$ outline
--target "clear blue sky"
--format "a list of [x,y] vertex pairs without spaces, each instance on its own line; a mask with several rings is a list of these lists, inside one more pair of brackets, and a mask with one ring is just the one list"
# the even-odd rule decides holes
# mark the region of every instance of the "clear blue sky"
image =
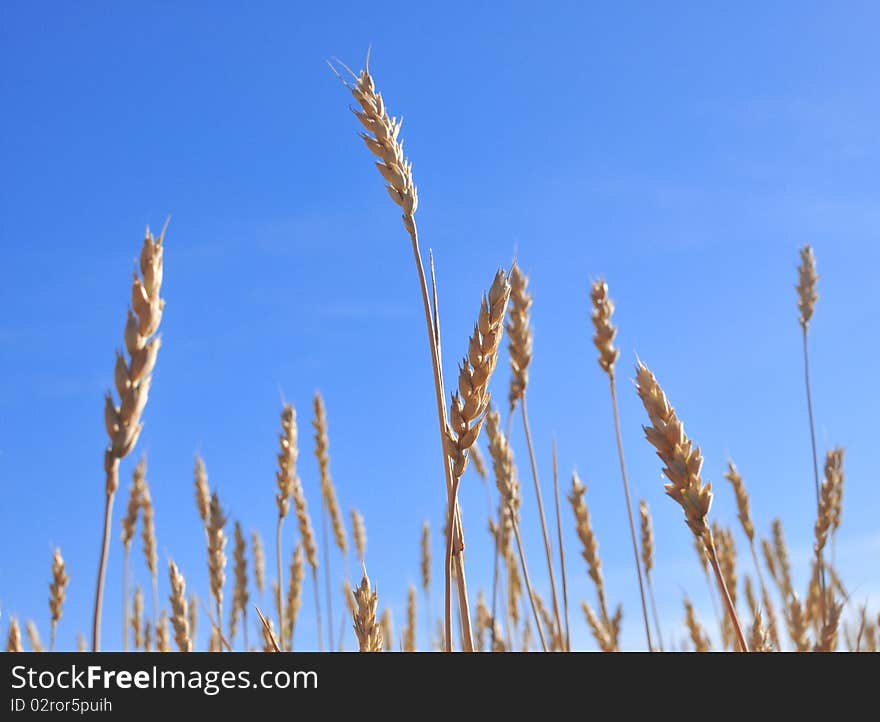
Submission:
[[[231,516],[262,530],[271,565],[275,461],[281,392],[299,409],[302,475],[312,510],[320,505],[310,426],[312,393],[321,388],[329,414],[333,472],[342,506],[363,511],[369,532],[367,566],[402,630],[407,584],[418,580],[418,540],[423,518],[441,528],[444,496],[424,324],[407,237],[347,109],[350,98],[324,64],[334,54],[358,69],[371,43],[373,73],[393,115],[404,115],[403,135],[420,193],[418,217],[424,245],[436,254],[448,386],[492,272],[516,253],[531,278],[535,348],[529,399],[545,490],[550,498],[550,442],[556,434],[564,484],[575,465],[586,482],[612,600],[625,605],[624,642],[632,648],[643,644],[606,387],[590,337],[588,283],[604,274],[618,307],[622,429],[634,494],[649,499],[657,531],[657,591],[667,638],[680,633],[682,589],[690,592],[707,623],[712,611],[680,510],[663,495],[659,463],[641,435],[645,416],[630,382],[636,352],[655,371],[706,457],[705,474],[717,491],[711,517],[735,525],[734,495],[721,476],[729,453],[746,477],[760,533],[780,514],[793,549],[799,588],[805,588],[815,510],[794,286],[799,245],[815,245],[822,293],[811,332],[818,442],[847,446],[847,482],[838,561],[858,601],[880,601],[875,369],[880,335],[880,197],[876,28],[880,13],[872,3],[671,3],[549,3],[421,3],[374,12],[358,3],[4,3],[0,9],[0,158],[0,241],[4,258],[0,327],[0,602],[2,613],[34,618],[48,637],[47,588],[53,544],[62,546],[72,580],[58,644],[68,647],[90,623],[102,513],[102,394],[112,381],[113,349],[120,345],[131,276],[146,223],[158,229],[169,214],[161,350],[138,451],[147,450],[162,565],[172,555],[202,598],[207,597],[204,545],[192,493],[193,455],[199,450]],[[471,474],[462,489],[470,590],[491,585],[484,491]],[[547,593],[523,439],[519,429],[513,440],[523,478],[525,541],[537,583]],[[592,647],[577,601],[593,597],[565,506],[575,643]],[[121,562],[117,505],[103,626],[106,646],[119,645]],[[313,645],[311,591],[307,588],[298,642]],[[508,373],[505,356],[493,387],[505,399]],[[442,608],[440,565],[435,564],[434,612]],[[740,533],[741,575],[752,571]],[[284,533],[288,553],[297,535],[291,522]],[[121,467],[125,491],[135,459]],[[135,577],[149,583],[138,552]]]

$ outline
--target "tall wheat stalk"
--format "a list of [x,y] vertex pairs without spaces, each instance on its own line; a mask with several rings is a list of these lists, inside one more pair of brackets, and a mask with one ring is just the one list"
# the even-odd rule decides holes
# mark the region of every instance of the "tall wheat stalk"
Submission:
[[[821,515],[820,484],[817,447],[816,442],[810,376],[808,338],[809,323],[813,315],[818,298],[817,285],[819,276],[816,271],[816,260],[812,247],[808,244],[800,249],[801,264],[798,268],[799,280],[796,290],[798,295],[799,320],[802,330],[805,384],[814,477],[817,513]],[[817,552],[823,603],[823,623],[827,617],[824,602],[826,595],[826,583],[824,563],[821,548]]]
[[52,573],[52,581],[50,585],[50,597],[49,601],[51,625],[50,638],[50,651],[54,651],[57,626],[63,612],[63,607],[66,596],[66,591],[69,581],[69,577],[66,572],[65,563],[60,549],[56,548],[53,554]]
[[137,519],[140,511],[140,496],[146,472],[146,459],[143,454],[134,470],[132,482],[130,488],[126,514],[122,520],[122,533],[121,538],[124,548],[123,569],[123,649],[127,652],[129,647],[128,636],[130,618],[129,603],[129,564],[132,540],[134,536]]
[[641,525],[642,559],[645,572],[645,579],[648,589],[652,612],[658,639],[659,650],[664,652],[664,646],[653,586],[651,573],[654,563],[654,534],[652,521],[647,502],[642,498],[639,503],[639,509]]
[[742,627],[719,565],[718,555],[707,518],[712,499],[711,483],[703,484],[700,474],[703,458],[700,451],[686,435],[682,424],[653,374],[640,360],[636,367],[636,380],[637,390],[650,419],[651,426],[643,427],[648,441],[657,449],[657,455],[665,465],[663,472],[670,481],[665,486],[666,493],[681,506],[685,513],[686,522],[691,531],[704,545],[738,640],[741,651],[748,652],[748,646]]
[[552,556],[552,549],[546,521],[542,495],[527,409],[528,370],[532,356],[533,334],[530,324],[530,308],[534,299],[527,289],[528,278],[514,261],[510,274],[510,306],[506,328],[508,333],[508,347],[512,373],[509,393],[510,411],[509,420],[513,415],[518,400],[520,402],[523,425],[539,514],[547,564],[555,622],[555,630],[552,636],[562,636],[562,626]]
[[591,291],[592,311],[591,317],[595,328],[594,343],[599,353],[598,363],[608,376],[618,454],[633,552],[634,563],[636,568],[646,636],[649,651],[653,651],[646,601],[630,494],[625,464],[616,391],[615,372],[615,365],[620,350],[613,345],[617,330],[611,319],[614,309],[614,305],[608,294],[607,282],[599,278],[592,285]]
[[140,258],[141,279],[134,273],[131,302],[123,337],[129,357],[128,363],[122,352],[117,351],[114,381],[121,405],[116,406],[111,391],[105,395],[105,426],[110,442],[104,453],[105,491],[105,506],[102,541],[98,570],[92,632],[92,649],[97,652],[100,648],[101,615],[106,567],[109,551],[113,504],[119,481],[119,466],[121,459],[128,455],[135,445],[143,427],[141,417],[146,404],[160,341],[157,333],[165,301],[159,296],[163,273],[163,250],[164,228],[157,240],[147,228]]
[[[447,491],[447,504],[455,509],[452,532],[456,542],[453,552],[460,603],[464,619],[464,634],[469,643],[466,652],[473,649],[463,557],[463,542],[457,496],[453,494],[453,474],[446,447],[448,432],[447,413],[441,359],[441,349],[436,291],[436,283],[432,284],[435,293],[430,294],[421,254],[415,215],[418,204],[418,196],[412,173],[412,164],[404,156],[402,142],[398,138],[403,121],[388,115],[382,95],[376,89],[374,81],[370,73],[368,56],[365,69],[356,75],[342,64],[355,80],[353,85],[338,76],[352,93],[361,109],[351,109],[368,132],[360,134],[370,151],[381,159],[375,164],[386,182],[386,188],[391,198],[403,211],[402,220],[410,238],[421,294],[431,357],[442,458]],[[450,611],[451,601],[447,593],[446,609]],[[451,635],[446,629],[447,645]],[[447,570],[447,576],[451,578],[451,570]],[[445,616],[451,618],[451,612]]]
[[557,453],[556,440],[554,437],[552,445],[552,466],[554,486],[554,497],[557,527],[557,533],[559,549],[562,591],[564,609],[565,627],[565,651],[571,651],[570,636],[569,609],[565,559],[560,503],[559,490],[558,460]]
[[296,416],[293,404],[284,404],[281,415],[281,432],[279,436],[279,451],[277,457],[278,468],[276,472],[278,491],[276,498],[278,513],[276,529],[276,547],[277,583],[275,587],[276,605],[278,612],[278,630],[283,644],[286,625],[284,617],[282,553],[282,529],[283,521],[289,511],[290,499],[293,494],[297,476],[296,465],[298,453]]

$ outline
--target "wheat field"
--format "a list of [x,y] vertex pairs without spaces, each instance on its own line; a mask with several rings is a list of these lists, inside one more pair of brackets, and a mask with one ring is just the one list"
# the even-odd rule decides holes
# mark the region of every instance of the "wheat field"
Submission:
[[[417,164],[404,153],[402,120],[391,115],[367,60],[358,73],[336,59],[329,64],[353,101],[351,109],[362,140],[401,219],[400,254],[409,241],[427,340],[423,393],[436,404],[433,458],[445,486],[442,527],[417,518],[404,520],[422,533],[399,543],[412,545],[414,583],[406,592],[406,611],[394,620],[366,550],[369,524],[395,524],[403,519],[370,519],[355,508],[346,513],[332,475],[329,411],[320,392],[306,410],[283,400],[277,411],[276,477],[251,486],[250,494],[276,506],[275,527],[245,530],[208,477],[208,461],[196,454],[192,473],[193,525],[187,544],[203,553],[210,583],[193,589],[172,548],[160,548],[149,480],[149,458],[137,441],[150,416],[149,396],[155,369],[162,364],[163,280],[166,242],[173,243],[173,221],[156,234],[146,230],[132,283],[122,338],[107,337],[107,350],[119,345],[104,401],[105,444],[101,483],[86,493],[103,507],[103,527],[93,540],[100,559],[94,578],[93,618],[73,620],[64,614],[69,584],[87,585],[95,570],[66,568],[63,540],[46,565],[50,607],[14,614],[1,608],[8,652],[54,650],[59,624],[78,630],[79,650],[102,650],[103,607],[121,602],[125,651],[195,651],[198,628],[206,631],[206,650],[286,652],[296,649],[297,629],[313,629],[319,650],[399,651],[572,652],[572,628],[587,629],[596,650],[619,651],[624,623],[640,636],[644,651],[878,651],[880,610],[855,596],[836,566],[836,540],[843,516],[846,456],[844,447],[818,448],[809,364],[811,347],[826,340],[810,333],[813,316],[822,312],[816,251],[809,245],[791,249],[798,276],[778,280],[791,291],[791,324],[799,323],[803,354],[790,360],[802,377],[807,414],[788,420],[809,432],[812,481],[796,492],[814,503],[813,547],[808,559],[809,579],[795,579],[783,526],[784,508],[768,529],[755,528],[747,482],[732,459],[712,459],[712,468],[726,463],[725,479],[714,486],[704,476],[700,441],[690,436],[675,406],[675,391],[663,387],[664,369],[652,367],[650,358],[624,359],[616,342],[614,279],[585,277],[583,305],[594,328],[572,328],[571,334],[591,334],[595,355],[581,360],[582,373],[600,376],[614,443],[603,449],[619,467],[619,503],[628,520],[613,539],[597,537],[589,489],[577,473],[558,469],[555,445],[552,465],[537,456],[532,435],[549,438],[551,430],[530,427],[528,402],[532,355],[552,352],[534,345],[531,312],[542,300],[530,290],[527,252],[485,270],[485,293],[472,300],[473,331],[467,339],[442,334],[438,298],[451,291],[455,280],[436,277],[433,253],[444,253],[439,243],[426,255],[418,230]],[[640,428],[664,478],[665,504],[674,505],[691,538],[690,559],[704,577],[718,617],[701,620],[687,589],[676,602],[685,637],[673,640],[661,621],[656,598],[655,536],[650,505],[632,494],[621,427]],[[605,578],[601,549],[605,545],[626,548],[630,607],[615,601],[624,593]],[[309,499],[298,471],[299,456],[313,450],[319,471],[320,495]],[[494,566],[488,578],[469,576],[466,548],[486,544]],[[459,491],[463,484],[485,484],[489,513],[461,507]],[[637,395],[644,412],[641,418],[622,418],[618,397]],[[441,341],[461,354],[458,369],[442,368]],[[109,564],[122,567],[122,593],[105,585]],[[139,546],[147,576],[136,580],[131,568],[133,546]],[[570,588],[575,577],[588,579],[590,595],[578,599]],[[435,611],[430,598],[433,580],[442,580],[443,594]],[[509,385],[495,378],[499,365],[510,364]],[[521,426],[524,443],[514,447],[512,432]],[[524,508],[536,527],[524,534]],[[442,540],[443,555],[432,555],[433,539]],[[719,485],[729,485],[720,501],[715,499]],[[346,455],[345,447],[332,446],[332,455]],[[578,542],[566,546],[567,528]],[[331,554],[344,565],[331,567]]]

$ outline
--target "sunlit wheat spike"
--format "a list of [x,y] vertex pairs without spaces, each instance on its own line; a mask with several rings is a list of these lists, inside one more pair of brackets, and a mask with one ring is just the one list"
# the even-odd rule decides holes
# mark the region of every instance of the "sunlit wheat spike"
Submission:
[[614,616],[608,623],[603,622],[596,614],[592,608],[586,601],[582,601],[581,606],[589,626],[602,652],[613,652],[618,651],[617,639],[617,635],[622,614],[622,610],[619,605]]
[[698,619],[692,603],[689,598],[685,595],[684,603],[686,614],[684,619],[696,652],[709,652],[711,649],[711,643]]
[[20,628],[17,619],[11,616],[9,624],[6,648],[6,652],[24,652],[22,642]]
[[778,582],[784,599],[790,598],[794,594],[791,575],[791,571],[788,553],[788,549],[785,541],[783,528],[781,520],[777,518],[772,521],[773,547]]
[[276,473],[277,488],[276,501],[278,507],[279,517],[283,518],[288,514],[290,500],[296,475],[296,464],[298,455],[296,415],[292,404],[284,404],[281,415],[281,424],[282,430],[279,436],[279,451],[277,457],[278,469]]
[[34,652],[44,652],[45,650],[41,641],[38,630],[35,623],[30,619],[26,621],[26,631],[31,649]]
[[215,599],[217,609],[216,614],[218,624],[222,617],[223,588],[225,583],[225,569],[227,561],[225,550],[227,539],[224,529],[227,519],[220,503],[218,495],[215,491],[211,497],[207,526],[208,538],[208,564],[211,592]]
[[137,519],[141,508],[140,499],[140,495],[143,485],[146,473],[146,458],[143,454],[134,469],[132,482],[130,486],[126,512],[122,520],[122,533],[121,537],[124,547],[128,549],[134,536]]
[[798,283],[796,287],[798,298],[798,306],[800,313],[800,323],[805,329],[812,318],[818,298],[817,285],[818,279],[815,256],[811,245],[805,245],[800,250],[801,263],[798,268]]
[[163,610],[161,612],[156,630],[156,651],[161,652],[170,652],[168,621],[167,611]]
[[77,641],[77,652],[87,652],[87,642],[85,636],[81,633],[77,633],[76,637]]
[[808,625],[806,619],[803,607],[797,595],[793,591],[790,600],[787,604],[786,622],[788,627],[790,637],[795,646],[796,651],[801,652],[809,651],[811,647],[807,632]]
[[140,586],[136,586],[133,601],[133,605],[131,622],[133,637],[134,649],[143,648],[143,594]]
[[604,279],[598,279],[592,284],[591,291],[592,310],[591,316],[595,331],[593,338],[594,344],[599,353],[598,363],[603,370],[611,376],[614,376],[614,366],[619,356],[619,349],[613,345],[617,330],[611,319],[614,309],[614,305],[608,294],[608,286]]
[[325,405],[320,392],[316,392],[314,399],[314,415],[313,425],[314,429],[315,451],[320,470],[321,490],[325,505],[330,515],[336,544],[343,554],[347,553],[348,547],[347,534],[336,494],[336,490],[330,473],[329,440]]
[[519,508],[521,503],[520,488],[517,470],[514,461],[513,452],[500,425],[500,415],[497,410],[489,408],[486,414],[486,427],[489,440],[489,449],[498,490],[505,507],[506,512],[503,518],[513,515],[513,521],[517,521]]
[[388,116],[382,95],[376,89],[375,84],[368,68],[360,72],[354,85],[347,84],[360,108],[351,110],[367,130],[361,136],[369,150],[380,158],[375,165],[387,183],[386,188],[391,198],[403,210],[403,222],[411,236],[415,234],[414,217],[418,204],[417,190],[413,180],[412,165],[406,158],[403,151],[403,142],[398,138],[403,120]]
[[647,503],[643,498],[639,503],[642,559],[646,574],[650,574],[653,568],[654,560],[654,535],[652,523]]
[[423,591],[426,593],[430,590],[431,572],[431,558],[430,535],[430,525],[428,520],[424,520],[422,528],[421,545],[421,579]]
[[366,529],[364,519],[360,512],[356,509],[351,509],[352,534],[358,559],[362,564],[364,563],[367,538]]
[[530,309],[533,299],[527,290],[528,278],[515,262],[510,270],[510,306],[507,318],[508,348],[511,367],[511,375],[509,397],[510,409],[514,408],[518,400],[522,398],[528,384],[528,371],[533,351],[533,334],[530,324]]
[[665,465],[663,471],[669,480],[665,487],[666,493],[682,506],[688,524],[695,536],[707,538],[710,533],[706,518],[712,502],[711,483],[703,484],[700,474],[703,460],[699,447],[695,447],[684,431],[684,427],[652,372],[643,363],[638,362],[636,368],[636,380],[638,393],[651,421],[651,426],[643,427],[648,441],[656,448],[658,456]]
[[574,512],[576,525],[576,531],[582,545],[582,555],[587,563],[589,575],[595,585],[599,602],[602,625],[608,622],[608,615],[601,558],[598,549],[598,541],[593,531],[589,512],[585,499],[586,488],[580,480],[575,471],[572,475],[572,488],[568,498]]
[[408,652],[412,652],[416,651],[417,617],[417,596],[415,586],[411,584],[408,589],[407,602],[407,620],[403,638],[403,651]]
[[118,464],[133,448],[142,429],[141,416],[146,403],[160,342],[157,332],[164,307],[164,300],[159,297],[163,272],[163,234],[157,238],[147,229],[140,257],[141,278],[135,273],[133,278],[131,302],[124,334],[125,348],[129,355],[128,362],[122,352],[117,351],[114,379],[121,406],[116,406],[112,395],[108,392],[105,399],[105,423],[110,442],[105,454],[105,470],[107,474],[107,494],[114,493],[118,485]]
[[105,393],[104,416],[105,428],[109,438],[104,454],[105,488],[105,512],[93,617],[92,640],[92,651],[99,651],[104,582],[109,551],[113,503],[118,486],[120,460],[129,454],[134,447],[143,428],[142,415],[146,405],[161,338],[157,334],[165,302],[159,297],[163,273],[163,233],[156,239],[147,227],[139,261],[141,275],[133,274],[131,301],[123,336],[127,359],[124,352],[117,350],[114,374],[114,383],[120,402],[117,407],[112,391]]
[[743,479],[733,461],[728,461],[728,470],[724,473],[724,477],[732,484],[735,494],[738,511],[738,517],[745,533],[751,542],[754,538],[754,527],[751,516],[749,498]]
[[193,640],[193,646],[195,643],[198,620],[198,598],[194,591],[190,593],[188,608],[188,618],[190,639]]
[[234,549],[233,553],[234,565],[234,575],[235,583],[231,608],[229,637],[231,642],[235,636],[238,618],[242,617],[246,621],[246,612],[249,600],[246,546],[246,542],[240,522],[236,521],[234,527]]
[[264,548],[261,536],[257,530],[252,530],[251,535],[251,544],[253,559],[255,581],[258,592],[262,595],[265,590],[265,555]]
[[142,476],[140,483],[139,501],[142,515],[142,541],[145,563],[152,576],[157,572],[158,558],[154,516],[154,509],[150,489],[145,476]]
[[[267,619],[263,618],[262,621],[263,625],[262,629],[263,643],[263,647],[262,651],[268,653],[276,652],[279,648],[276,641],[277,637],[272,619]],[[213,651],[219,651],[219,640],[218,643],[218,649]]]
[[508,538],[508,545],[503,549],[505,566],[507,577],[507,612],[514,626],[520,623],[520,603],[523,593],[522,579],[520,575],[519,567],[514,549]]
[[210,506],[211,496],[208,481],[208,476],[204,462],[200,455],[196,454],[195,460],[194,473],[195,497],[198,511],[203,524],[207,527],[210,511]]
[[773,651],[773,645],[767,629],[764,625],[761,611],[759,608],[755,614],[750,633],[749,647],[752,652],[768,652]]
[[50,649],[54,651],[55,636],[57,625],[62,616],[69,577],[66,572],[64,560],[60,549],[56,548],[53,553],[52,572],[52,581],[50,585],[50,595],[49,602],[51,625],[51,636]]
[[192,652],[191,630],[189,620],[190,611],[186,598],[185,579],[173,560],[169,560],[169,576],[171,591],[169,598],[171,606],[171,621],[174,632],[175,642],[180,652]]
[[365,572],[361,582],[353,594],[357,607],[353,616],[355,632],[358,640],[360,652],[381,652],[383,647],[381,628],[376,619],[376,613],[378,598],[376,591],[371,590],[369,579]]
[[317,546],[310,516],[308,511],[308,507],[300,477],[296,477],[293,489],[294,508],[303,547],[308,562],[313,571],[317,569],[318,565]]
[[479,588],[477,598],[475,634],[475,651],[482,652],[485,648],[485,633],[488,629],[491,635],[494,624],[491,613],[486,605],[485,596],[482,589]]
[[456,477],[462,477],[468,462],[468,451],[477,441],[489,404],[490,394],[488,388],[489,381],[497,363],[498,350],[504,329],[504,320],[512,286],[504,269],[498,269],[488,294],[483,297],[477,323],[469,340],[468,353],[459,365],[458,390],[453,394],[450,409],[450,421],[447,439],[447,452],[453,463],[453,471]]
[[380,624],[385,647],[385,651],[392,651],[393,647],[394,634],[393,633],[393,622],[392,613],[390,607],[385,607],[380,618]]
[[302,592],[305,570],[302,544],[297,544],[292,555],[289,570],[289,578],[287,596],[287,605],[285,617],[285,623],[286,627],[283,634],[287,649],[292,649],[294,631],[298,615],[302,602]]
[[820,500],[817,518],[815,525],[815,534],[816,542],[814,546],[815,551],[818,556],[826,544],[828,533],[834,522],[836,512],[838,488],[842,487],[844,475],[843,466],[844,449],[838,447],[827,452],[824,470],[824,479],[820,488]]

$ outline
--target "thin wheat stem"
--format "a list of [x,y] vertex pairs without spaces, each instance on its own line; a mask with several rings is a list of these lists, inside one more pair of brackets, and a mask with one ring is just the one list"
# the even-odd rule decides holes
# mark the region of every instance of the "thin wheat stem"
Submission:
[[557,595],[555,578],[552,560],[552,551],[545,516],[542,497],[528,419],[527,406],[527,395],[524,390],[521,400],[521,413],[535,488],[543,536],[551,590],[554,615],[558,631],[561,635],[562,625]]
[[646,635],[649,651],[654,651],[651,638],[647,607],[639,557],[638,543],[635,530],[627,475],[626,473],[617,399],[615,379],[613,371],[609,375],[610,389],[613,411],[616,440],[622,479],[624,490],[634,556],[636,567]]
[[664,651],[664,644],[662,638],[662,633],[654,593],[652,581],[650,573],[646,572],[645,576],[647,584],[649,596],[652,608],[652,612],[657,633],[660,653]]
[[327,624],[327,635],[328,633],[327,648],[329,652],[334,650],[333,642],[332,627],[333,622],[332,599],[332,588],[330,566],[330,549],[328,539],[328,525],[327,523],[328,511],[322,496],[322,536],[325,553],[325,562],[324,566],[325,572],[325,585],[328,623]]
[[[809,366],[808,337],[808,328],[806,323],[802,325],[805,383],[813,465],[817,511],[820,510],[820,487],[817,450],[815,435]],[[823,555],[820,549],[817,555],[822,596],[822,613],[823,625],[826,620],[826,582]]]
[[[105,582],[106,564],[109,552],[113,504],[115,496],[115,484],[114,489],[106,494],[103,537],[99,561],[98,577],[97,582],[92,634],[92,651],[97,652],[100,648],[100,628],[102,609],[103,592]],[[113,470],[108,472],[108,477],[112,474],[118,478],[118,460],[113,460]]]
[[559,496],[558,463],[556,441],[554,437],[552,447],[552,462],[554,486],[554,492],[557,527],[557,532],[559,549],[565,621],[565,643],[566,651],[571,651],[570,638],[569,608],[568,597],[564,547],[563,542],[562,527]]
[[129,648],[128,632],[130,619],[129,612],[129,568],[130,546],[126,544],[124,549],[123,570],[123,577],[122,581],[123,587],[123,650],[127,652]]
[[317,638],[319,651],[323,651],[323,642],[321,618],[317,572],[316,567],[312,566],[312,575],[314,595]]
[[719,587],[740,646],[740,651],[744,652],[748,652],[749,648],[727,586],[721,571],[717,555],[717,551],[711,533],[705,538],[708,540],[707,549],[710,563],[713,569]]
[[283,517],[279,514],[276,527],[276,548],[277,570],[276,605],[279,617],[278,620],[279,637],[283,646],[284,638],[283,630],[285,629],[284,608],[282,596],[283,580],[282,555],[282,531]]
[[517,545],[523,576],[539,636],[542,644],[543,651],[547,652],[548,648],[539,615],[535,604],[534,597],[522,544],[519,530],[519,526],[515,519],[513,510],[510,510],[512,521],[512,527]]

